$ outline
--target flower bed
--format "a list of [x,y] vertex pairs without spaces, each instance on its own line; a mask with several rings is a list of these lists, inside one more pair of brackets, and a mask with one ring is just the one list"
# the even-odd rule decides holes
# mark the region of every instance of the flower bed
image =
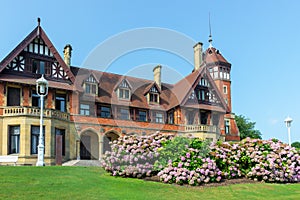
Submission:
[[150,136],[127,136],[119,139],[112,144],[112,151],[105,154],[102,165],[106,170],[110,172],[115,176],[134,177],[141,178],[147,176],[157,175],[163,183],[169,183],[197,185],[213,182],[219,182],[225,179],[231,179],[245,177],[258,181],[285,183],[290,182],[300,182],[300,158],[298,150],[283,143],[277,140],[272,140],[246,139],[238,143],[219,142],[215,144],[208,145],[207,141],[203,141],[193,138],[174,137],[173,135],[164,135],[157,133]]

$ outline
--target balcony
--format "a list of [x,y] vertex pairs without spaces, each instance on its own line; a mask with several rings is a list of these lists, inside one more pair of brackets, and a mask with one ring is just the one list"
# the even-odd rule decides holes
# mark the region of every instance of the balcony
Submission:
[[[32,107],[24,107],[16,106],[12,106],[10,107],[4,107],[0,108],[2,116],[40,116],[40,108]],[[44,117],[49,118],[54,118],[64,120],[70,120],[70,115],[67,113],[62,112],[57,110],[51,109],[45,109],[43,110],[44,114]]]
[[187,133],[206,132],[209,133],[219,133],[219,129],[215,126],[211,125],[184,125],[184,131]]

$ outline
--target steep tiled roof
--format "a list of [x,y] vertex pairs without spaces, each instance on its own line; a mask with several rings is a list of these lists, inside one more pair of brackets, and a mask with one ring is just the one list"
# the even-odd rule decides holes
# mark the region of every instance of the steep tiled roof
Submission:
[[175,84],[172,90],[172,94],[176,94],[175,97],[172,98],[170,103],[172,108],[183,103],[184,98],[186,98],[191,90],[192,90],[195,83],[197,79],[204,69],[204,67],[202,67],[197,70],[194,71],[190,74]]
[[[155,86],[156,84],[153,80],[149,80],[128,76],[124,76],[116,74],[81,68],[71,67],[71,69],[76,76],[75,87],[74,89],[83,92],[83,83],[92,73],[99,83],[99,95],[95,97],[91,98],[92,96],[85,94],[81,99],[88,101],[95,101],[100,103],[143,108],[148,109],[168,110],[179,105],[183,106],[192,91],[198,83],[200,78],[205,73],[209,74],[206,67],[202,67],[198,70],[194,71],[190,74],[175,84],[170,84],[162,83],[160,91],[160,104],[149,104],[145,95],[145,91],[149,91],[151,87]],[[122,80],[126,80],[130,86],[131,90],[131,99],[129,100],[119,99],[117,95],[116,89]],[[225,102],[218,90],[216,92],[221,102],[221,106],[203,105],[186,105],[184,106],[213,110],[221,112],[227,112],[227,107]],[[213,80],[209,78],[210,83],[212,87],[217,88]]]
[[204,60],[206,64],[210,63],[220,63],[225,64],[230,66],[231,64],[224,58],[220,52],[220,51],[213,47],[208,48],[205,52]]
[[190,107],[195,107],[209,110],[213,110],[221,112],[226,112],[228,111],[228,107],[225,102],[225,101],[216,86],[215,83],[212,78],[211,78],[207,69],[204,65],[197,70],[195,70],[190,74],[183,79],[176,83],[173,88],[172,91],[173,94],[177,94],[174,97],[170,98],[170,108],[174,107],[178,105],[183,106],[183,105],[187,106],[186,104],[185,104],[192,91],[194,90],[200,79],[205,74],[207,74],[207,78],[212,87],[215,88],[215,91],[221,103],[221,107],[219,106],[203,105],[205,104],[188,105],[189,108]]
[[[79,91],[83,91],[83,84],[85,80],[89,77],[92,72],[95,77],[99,82],[99,95],[95,97],[96,98],[92,100],[106,104],[122,105],[125,106],[139,107],[147,109],[154,109],[163,110],[168,109],[169,105],[169,101],[171,89],[169,84],[162,84],[160,99],[160,105],[154,104],[149,104],[144,94],[148,87],[156,84],[153,81],[129,76],[124,76],[116,74],[87,69],[81,68],[71,67],[72,70],[76,77],[75,85],[75,89]],[[116,88],[120,83],[125,78],[131,88],[131,97],[130,101],[128,100],[122,100],[118,99],[117,94],[115,91]],[[89,97],[86,98],[82,97],[86,100],[89,100]]]

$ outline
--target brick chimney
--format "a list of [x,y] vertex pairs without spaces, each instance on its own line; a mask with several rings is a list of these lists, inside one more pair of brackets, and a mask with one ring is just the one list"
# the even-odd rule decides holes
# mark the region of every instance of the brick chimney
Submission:
[[196,44],[195,44],[193,48],[194,48],[194,70],[198,70],[199,69],[201,64],[202,64],[202,49],[203,43],[199,42]]
[[71,64],[71,58],[72,46],[69,44],[67,44],[64,48],[64,52],[63,50],[64,56],[64,61],[69,68]]
[[156,65],[158,66],[154,67],[153,71],[154,75],[154,80],[161,90],[161,70],[162,66],[160,65]]

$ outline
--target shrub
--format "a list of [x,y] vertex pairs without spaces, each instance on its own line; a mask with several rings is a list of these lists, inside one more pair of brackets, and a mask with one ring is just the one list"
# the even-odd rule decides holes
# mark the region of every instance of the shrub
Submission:
[[111,143],[111,152],[106,152],[102,160],[102,165],[106,171],[111,172],[113,176],[135,177],[140,178],[153,175],[153,164],[157,159],[159,155],[157,149],[161,147],[162,144],[173,137],[172,135],[163,135],[160,133],[156,133],[149,136],[127,136],[121,137],[117,140]]
[[[169,163],[173,163],[173,166],[175,166],[180,162],[180,158],[188,153],[193,155],[197,154],[197,156],[206,157],[210,150],[209,149],[209,141],[203,141],[199,139],[195,138],[190,138],[177,136],[171,139],[173,140],[169,140],[163,143],[162,142],[162,147],[158,149],[159,156],[157,160],[154,165],[155,169],[159,171],[168,166]],[[197,162],[197,160],[191,162],[194,166]],[[200,167],[198,165],[194,167],[196,168]]]
[[283,143],[275,139],[269,140],[252,139],[247,138],[238,143],[220,142],[209,145],[208,142],[193,138],[175,137],[172,135],[164,135],[157,133],[150,136],[126,136],[120,138],[112,143],[112,151],[105,154],[102,165],[106,170],[110,172],[115,176],[136,177],[140,178],[146,176],[158,175],[162,182],[169,183],[196,185],[212,182],[218,182],[224,179],[228,179],[244,177],[259,181],[284,183],[291,182],[300,182],[300,156],[298,150]]
[[210,155],[212,159],[216,160],[217,166],[221,169],[223,178],[235,178],[245,176],[251,179],[260,181],[271,182],[300,182],[300,158],[297,150],[275,139],[269,140],[252,139],[247,138],[240,142],[241,143],[232,144],[225,142],[221,144],[212,145]]
[[[202,184],[202,183],[217,182],[221,181],[221,173],[222,173],[217,167],[215,161],[210,159],[211,158],[202,158],[199,164],[202,163],[199,167],[194,170],[189,170],[189,166],[183,165],[181,165],[181,161],[176,167],[170,165],[170,166],[165,168],[157,174],[159,176],[161,181],[165,183],[175,183],[180,185],[184,184],[188,184],[194,186]],[[188,160],[187,162],[182,162],[188,165],[189,161]]]
[[228,179],[237,178],[242,176],[241,166],[240,168],[241,163],[244,163],[244,166],[247,162],[247,158],[243,156],[243,162],[241,159],[243,155],[243,153],[241,150],[240,146],[237,144],[230,145],[232,144],[225,142],[224,143],[220,143],[212,145],[211,147],[210,158],[214,160],[215,160],[216,164],[218,167],[222,172],[222,177]]
[[250,144],[254,145],[253,155],[253,159],[255,166],[245,175],[249,178],[260,181],[271,182],[279,182],[283,183],[292,182],[300,182],[300,159],[299,152],[294,148],[280,142],[274,142],[271,140],[265,141],[259,140],[255,141],[247,140],[244,144]]
[[190,139],[185,137],[175,137],[171,140],[169,140],[162,143],[162,147],[158,149],[159,156],[156,161],[154,165],[155,170],[158,171],[159,171],[168,166],[169,163],[178,158],[187,151],[189,143],[190,143]]
[[[194,185],[198,185],[204,183],[220,181],[222,172],[217,168],[215,161],[207,157],[208,152],[210,151],[209,146],[209,142],[200,140],[195,138],[187,138],[175,137],[172,141],[168,142],[168,145],[163,145],[162,149],[158,152],[168,153],[166,154],[171,155],[169,161],[168,166],[161,170],[158,174],[162,182],[169,183],[185,184]],[[176,149],[177,145],[180,151],[172,149]],[[173,156],[171,152],[175,152]]]

